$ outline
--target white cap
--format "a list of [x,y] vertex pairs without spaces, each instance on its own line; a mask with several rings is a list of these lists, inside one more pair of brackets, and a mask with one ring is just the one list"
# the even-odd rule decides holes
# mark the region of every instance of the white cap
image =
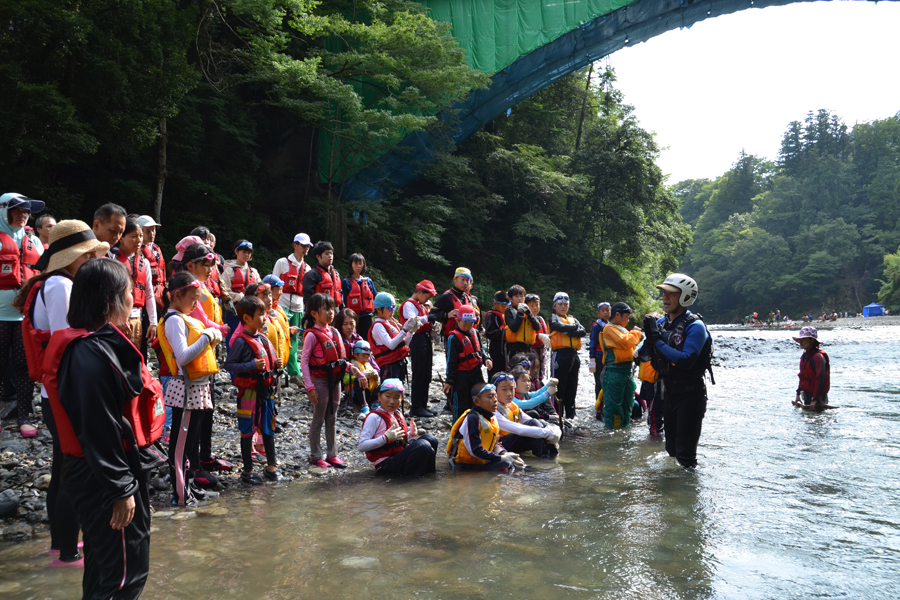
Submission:
[[309,236],[305,233],[299,233],[294,236],[293,243],[299,243],[306,246],[311,246],[313,245],[311,241]]
[[140,215],[136,220],[138,224],[142,227],[150,227],[161,226],[161,224],[156,222],[151,216],[147,215]]

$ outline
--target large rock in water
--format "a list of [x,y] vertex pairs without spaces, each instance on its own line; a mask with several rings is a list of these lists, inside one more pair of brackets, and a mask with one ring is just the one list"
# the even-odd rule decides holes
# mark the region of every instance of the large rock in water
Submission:
[[11,489],[7,489],[0,493],[0,518],[16,517],[18,507],[19,499],[15,491]]

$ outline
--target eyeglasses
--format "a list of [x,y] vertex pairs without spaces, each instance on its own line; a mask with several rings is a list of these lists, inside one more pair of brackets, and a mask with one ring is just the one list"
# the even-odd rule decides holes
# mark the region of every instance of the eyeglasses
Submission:
[[190,288],[199,288],[203,285],[200,281],[195,279],[187,285],[174,289],[170,289],[168,293],[172,294],[176,292]]

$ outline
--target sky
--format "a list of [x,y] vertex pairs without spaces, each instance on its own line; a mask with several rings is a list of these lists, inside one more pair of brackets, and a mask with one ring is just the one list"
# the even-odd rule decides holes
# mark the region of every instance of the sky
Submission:
[[672,184],[691,178],[715,178],[731,168],[742,148],[751,154],[776,160],[783,134],[792,120],[802,121],[810,110],[830,109],[848,125],[894,116],[900,108],[900,2],[850,2],[800,3],[785,6],[746,10],[697,23],[689,29],[671,31],[611,55],[608,62],[616,71],[619,87],[645,130],[655,131],[658,144],[664,148],[658,162]]

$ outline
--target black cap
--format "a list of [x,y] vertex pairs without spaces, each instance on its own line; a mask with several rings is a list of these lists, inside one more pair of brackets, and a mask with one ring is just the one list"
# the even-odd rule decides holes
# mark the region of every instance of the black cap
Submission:
[[615,302],[611,307],[611,315],[615,315],[621,313],[633,313],[632,308],[627,304],[623,302]]

